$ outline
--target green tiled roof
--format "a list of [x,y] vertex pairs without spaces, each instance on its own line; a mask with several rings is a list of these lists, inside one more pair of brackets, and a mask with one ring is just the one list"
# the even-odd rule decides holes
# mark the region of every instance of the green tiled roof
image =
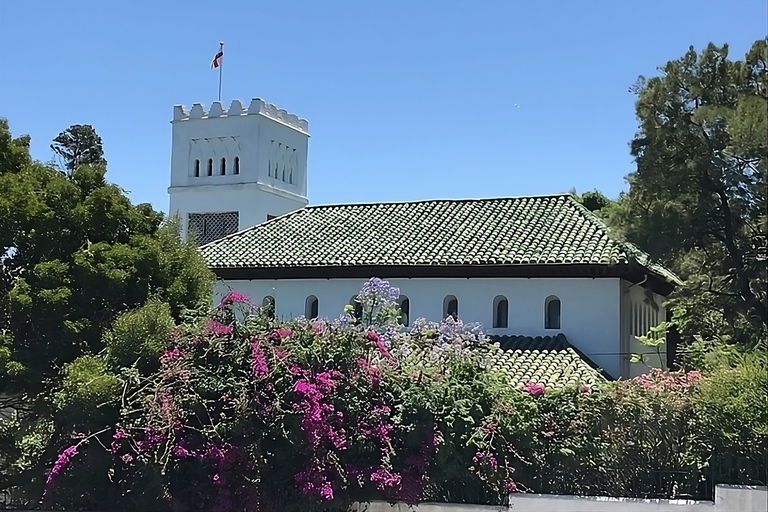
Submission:
[[491,353],[490,369],[504,374],[513,386],[521,389],[528,381],[542,384],[547,388],[556,388],[572,385],[588,384],[590,385],[605,381],[605,377],[570,345],[562,333],[555,336],[538,337],[508,336],[492,337],[493,341],[499,342],[501,350]]
[[409,202],[309,206],[271,220],[201,247],[202,253],[213,269],[384,266],[517,266],[578,265],[621,266],[634,265],[652,271],[672,284],[679,281],[672,273],[659,265],[652,264],[644,253],[631,245],[612,238],[603,222],[569,195],[466,200],[432,200]]

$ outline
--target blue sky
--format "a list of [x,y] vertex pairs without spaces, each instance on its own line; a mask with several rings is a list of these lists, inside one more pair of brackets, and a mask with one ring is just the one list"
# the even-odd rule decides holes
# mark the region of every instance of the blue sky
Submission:
[[33,157],[49,161],[51,139],[72,124],[92,124],[103,139],[109,179],[129,191],[133,202],[150,202],[158,209],[167,211],[172,105],[215,101],[219,74],[209,68],[220,41],[225,41],[223,102],[260,97],[310,121],[309,196],[311,204],[443,198],[512,196],[598,189],[612,197],[627,188],[623,177],[634,169],[627,145],[637,128],[630,88],[639,75],[654,76],[657,67],[684,54],[690,44],[700,49],[709,42],[730,43],[732,59],[740,59],[753,41],[766,35],[768,14],[765,0],[562,1],[302,1],[256,2],[138,1],[126,2],[5,1],[0,11],[0,40],[5,58],[0,73],[0,116],[8,118],[14,135],[31,134]]

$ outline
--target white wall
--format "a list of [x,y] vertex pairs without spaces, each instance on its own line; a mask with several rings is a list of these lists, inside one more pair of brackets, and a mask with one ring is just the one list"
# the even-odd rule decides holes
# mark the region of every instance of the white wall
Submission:
[[[466,322],[481,322],[488,333],[533,336],[555,335],[562,332],[571,343],[611,375],[618,376],[620,371],[619,344],[619,308],[620,280],[616,278],[471,278],[394,278],[389,280],[392,285],[397,287],[410,299],[410,320],[421,317],[438,322],[443,316],[443,298],[447,295],[455,295],[459,302],[459,317]],[[366,279],[294,279],[283,280],[220,281],[217,287],[217,300],[230,289],[243,292],[259,304],[267,294],[275,297],[277,317],[289,319],[304,315],[306,296],[315,295],[318,299],[320,317],[334,318],[339,316],[352,297],[361,289]],[[551,294],[561,299],[561,329],[544,329],[544,302]],[[493,300],[498,295],[504,295],[509,302],[509,322],[507,329],[493,329]]]
[[[172,151],[169,213],[181,215],[186,237],[186,214],[239,211],[239,226],[241,230],[265,221],[267,215],[280,215],[307,205],[307,176],[308,122],[259,99],[253,99],[246,110],[238,100],[234,100],[228,110],[224,110],[219,102],[214,102],[209,110],[197,103],[189,110],[179,105],[175,106],[172,124]],[[282,168],[290,169],[291,180],[282,180]],[[210,157],[213,161],[213,174],[207,176],[207,162]],[[220,175],[221,158],[226,158],[226,174]],[[200,176],[195,176],[195,160],[200,160]],[[235,157],[239,158],[239,174],[234,174]],[[276,177],[272,165],[280,165],[280,175]]]
[[424,512],[607,512],[768,512],[768,493],[765,487],[757,487],[718,485],[715,491],[715,502],[706,501],[653,499],[649,500],[626,498],[580,496],[563,496],[532,494],[511,494],[509,507],[465,504],[422,503],[411,507],[403,503],[391,504],[379,501],[366,504],[357,504],[351,508],[356,512],[404,512],[409,511]]
[[[651,292],[640,285],[634,284],[623,281],[621,297],[621,360],[622,374],[628,377],[634,377],[647,372],[650,367],[667,368],[666,353],[666,345],[662,344],[657,348],[645,346],[638,341],[636,336],[646,336],[649,329],[666,320],[666,311],[663,305],[666,300],[663,296]],[[643,354],[645,359],[644,363],[630,363],[632,354]]]

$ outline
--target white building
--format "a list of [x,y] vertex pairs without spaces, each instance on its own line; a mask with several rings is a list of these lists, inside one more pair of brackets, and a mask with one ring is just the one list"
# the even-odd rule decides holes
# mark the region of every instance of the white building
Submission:
[[309,134],[307,121],[256,98],[245,110],[239,100],[234,100],[228,110],[224,110],[220,102],[214,102],[209,110],[197,102],[190,110],[180,105],[174,107],[172,145],[171,182],[168,190],[170,197],[170,213],[181,215],[184,237],[190,234],[200,243],[208,242],[307,205],[307,150]]
[[[318,206],[306,206],[306,175],[307,123],[255,99],[246,112],[236,101],[226,114],[216,103],[207,114],[199,103],[190,111],[176,106],[174,119],[171,212],[180,212],[187,228],[204,242],[227,235],[200,248],[219,280],[218,292],[222,295],[233,288],[264,304],[273,303],[278,317],[337,317],[369,277],[384,277],[401,290],[401,305],[409,321],[421,316],[434,321],[454,314],[468,322],[481,322],[491,335],[555,336],[562,332],[573,347],[612,377],[630,377],[646,369],[628,362],[632,353],[650,353],[634,338],[666,318],[662,300],[679,281],[670,271],[650,262],[645,254],[634,246],[611,237],[604,224],[569,195],[468,200],[447,200]],[[221,215],[237,218],[222,231]],[[653,365],[664,365],[664,359],[650,354]],[[239,169],[230,166],[240,157]]]

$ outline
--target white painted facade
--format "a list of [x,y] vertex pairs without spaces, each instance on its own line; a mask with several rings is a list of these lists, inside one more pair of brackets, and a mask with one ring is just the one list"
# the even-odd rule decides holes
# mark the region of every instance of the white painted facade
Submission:
[[[648,368],[629,366],[628,342],[622,343],[622,331],[632,324],[632,318],[621,314],[621,307],[642,296],[642,288],[617,278],[393,278],[388,281],[400,289],[401,295],[409,298],[409,320],[422,317],[435,322],[445,317],[444,298],[451,295],[458,299],[458,315],[464,322],[480,322],[489,334],[505,335],[550,336],[563,333],[570,343],[613,377],[644,373]],[[307,297],[312,296],[317,298],[318,317],[337,318],[365,283],[365,279],[294,279],[218,281],[217,300],[232,289],[247,294],[256,304],[261,304],[267,295],[274,298],[277,318],[290,319],[307,315]],[[560,329],[545,329],[545,303],[549,297],[558,297],[561,304]],[[494,301],[500,295],[508,300],[508,322],[506,328],[494,328]],[[661,305],[661,297],[655,297]],[[663,319],[663,307],[659,312]]]
[[654,499],[643,499],[597,496],[579,496],[514,493],[509,495],[509,506],[497,506],[456,503],[420,503],[416,505],[378,501],[354,504],[352,512],[548,512],[764,512],[768,511],[768,490],[763,486],[716,485],[714,502],[710,501]]
[[180,105],[175,105],[172,123],[172,146],[170,196],[170,215],[178,214],[182,221],[184,239],[188,234],[190,214],[238,214],[230,217],[236,219],[236,231],[264,222],[268,216],[278,216],[307,205],[307,155],[309,134],[307,121],[256,98],[245,109],[239,100],[234,100],[226,111],[219,102],[214,102],[208,110],[198,102],[190,109]]

